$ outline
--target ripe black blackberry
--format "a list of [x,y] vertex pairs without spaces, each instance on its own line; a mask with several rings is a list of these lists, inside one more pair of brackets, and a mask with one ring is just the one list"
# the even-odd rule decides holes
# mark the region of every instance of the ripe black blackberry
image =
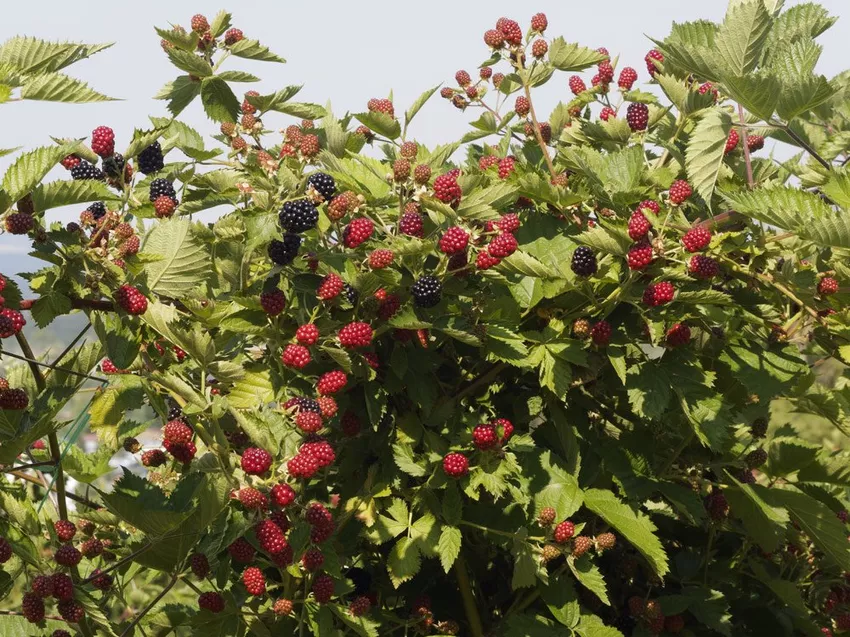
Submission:
[[348,302],[353,306],[357,305],[360,297],[360,294],[358,290],[350,285],[346,284],[344,289]]
[[591,248],[584,246],[579,246],[574,252],[572,257],[571,266],[572,271],[578,276],[590,276],[596,273],[598,268],[596,257]]
[[426,275],[419,278],[411,287],[411,293],[417,306],[425,308],[433,307],[440,302],[442,294],[442,283],[434,276],[430,275]]
[[336,187],[334,179],[329,174],[318,172],[309,176],[307,182],[308,185],[313,187],[325,200],[330,200],[336,192]]
[[281,240],[272,240],[269,245],[268,252],[271,261],[277,265],[286,265],[292,262],[297,255],[301,242],[301,237],[296,234],[285,234]]
[[149,196],[151,203],[161,196],[167,196],[171,198],[177,203],[176,192],[173,183],[163,178],[156,178],[150,184],[150,196]]
[[137,164],[140,171],[147,175],[161,170],[164,166],[164,162],[162,150],[159,142],[155,141],[139,153],[137,160]]
[[102,162],[102,167],[105,174],[109,177],[115,179],[121,179],[126,163],[124,157],[120,153],[116,153],[111,156],[106,158]]
[[282,228],[287,231],[296,233],[310,230],[315,227],[318,221],[318,211],[309,199],[303,198],[301,199],[285,202],[279,216],[279,221]]
[[82,160],[70,170],[73,180],[97,180],[104,181],[105,177],[102,171],[92,164],[84,160]]
[[99,201],[91,204],[86,210],[92,213],[94,219],[98,220],[105,216],[107,211],[105,204]]
[[178,419],[182,417],[183,413],[181,407],[175,404],[175,405],[169,405],[168,418],[169,421]]

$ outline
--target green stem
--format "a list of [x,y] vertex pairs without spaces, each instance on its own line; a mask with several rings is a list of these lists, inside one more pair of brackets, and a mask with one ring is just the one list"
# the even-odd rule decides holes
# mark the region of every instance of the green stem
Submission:
[[472,637],[484,637],[482,622],[475,602],[464,558],[461,552],[458,556],[454,564],[455,575],[458,583],[471,633]]
[[[680,135],[683,131],[687,120],[680,111],[677,117],[677,122],[676,120],[677,127],[674,135],[670,142],[670,146],[674,145]],[[667,161],[671,153],[668,146],[656,162],[654,169],[657,169],[663,166]]]

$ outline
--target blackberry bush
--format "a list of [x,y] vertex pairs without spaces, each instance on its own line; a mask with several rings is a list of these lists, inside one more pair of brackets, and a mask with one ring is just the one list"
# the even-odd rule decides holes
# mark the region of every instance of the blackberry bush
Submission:
[[[850,627],[847,443],[850,426],[850,362],[848,158],[850,75],[820,76],[818,36],[836,19],[817,5],[738,0],[719,24],[676,22],[668,36],[656,33],[644,61],[560,38],[555,15],[489,16],[469,33],[481,50],[441,91],[447,111],[474,121],[463,139],[422,144],[430,89],[411,105],[378,95],[353,110],[294,101],[295,87],[235,93],[242,60],[283,62],[228,13],[190,16],[157,30],[165,62],[176,66],[159,111],[129,134],[56,117],[55,142],[10,158],[0,204],[8,241],[44,262],[34,272],[0,275],[0,334],[5,377],[0,380],[0,634],[198,634],[599,636],[840,634]],[[103,48],[16,38],[0,48],[13,100],[103,101],[106,96],[73,80],[66,66]],[[39,331],[60,319],[81,324],[67,349]],[[183,112],[194,99],[215,124],[216,135],[206,140]],[[57,207],[72,203],[80,222],[59,224]],[[547,82],[556,101],[545,109],[538,88]],[[75,443],[85,429],[95,451]]]

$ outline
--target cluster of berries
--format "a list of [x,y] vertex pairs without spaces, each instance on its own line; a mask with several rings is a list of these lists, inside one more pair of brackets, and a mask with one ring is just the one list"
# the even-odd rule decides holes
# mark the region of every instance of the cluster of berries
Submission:
[[[475,447],[482,451],[494,450],[508,443],[513,434],[514,428],[510,420],[503,418],[498,418],[492,421],[475,426],[472,433],[472,441]],[[461,478],[469,473],[469,459],[461,452],[451,452],[444,456],[442,463],[443,469],[446,475],[453,478]]]
[[285,202],[279,214],[279,223],[284,233],[281,239],[272,240],[268,248],[268,253],[271,260],[275,265],[282,266],[292,263],[296,257],[302,242],[301,234],[314,229],[318,223],[319,212],[315,202],[330,201],[337,190],[334,178],[324,173],[317,172],[309,176],[307,182],[308,191],[311,195]]

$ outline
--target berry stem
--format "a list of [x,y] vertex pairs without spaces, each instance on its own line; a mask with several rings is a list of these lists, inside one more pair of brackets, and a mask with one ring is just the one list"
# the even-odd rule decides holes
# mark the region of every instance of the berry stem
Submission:
[[832,165],[817,153],[813,148],[790,127],[790,125],[772,122],[768,123],[779,126],[798,144],[808,152],[811,156],[828,170],[832,171]]
[[[542,152],[551,177],[555,178],[557,175],[547,147],[543,139],[539,124],[531,96],[530,86],[527,78],[521,72],[520,76],[522,79],[524,92],[529,104],[529,113],[531,117],[536,139]],[[521,57],[519,64],[522,67]],[[527,75],[530,77],[530,73]]]
[[[42,487],[44,487],[44,481],[25,473],[18,472],[16,467],[16,470],[5,470],[3,471],[20,479]],[[93,509],[101,508],[102,506],[92,501],[72,493],[66,493],[66,497],[78,503]],[[55,494],[56,490],[55,484],[51,489]]]
[[472,637],[484,637],[483,627],[473,594],[464,558],[462,552],[460,552],[454,564],[455,573],[461,594]]
[[15,471],[22,471],[24,470],[42,466],[50,466],[54,465],[53,459],[49,461],[45,461],[32,463],[28,464],[5,468],[0,469],[3,473],[12,473]]
[[126,637],[133,633],[133,629],[150,610],[160,601],[177,582],[177,576],[173,576],[171,580],[163,589],[141,612],[136,615],[130,625],[121,633],[120,637]]
[[5,350],[0,350],[2,355],[24,361],[29,363],[31,370],[34,366],[37,369],[41,367],[45,368],[96,381],[102,383],[108,382],[106,379],[93,376],[72,370],[57,366],[56,364],[44,363],[33,358],[12,353]]
[[674,135],[670,141],[669,146],[665,148],[664,152],[655,163],[654,169],[658,169],[664,166],[669,158],[671,153],[670,149],[675,143],[680,135],[683,131],[687,122],[687,118],[680,112],[677,117],[676,124],[677,126]]
[[[466,526],[472,528],[474,528],[486,533],[490,533],[513,539],[517,537],[517,533],[508,532],[490,528],[488,527],[465,521],[461,521],[457,524],[461,526]],[[542,541],[546,538],[540,537],[527,537],[526,540],[537,541]]]
[[738,110],[739,120],[741,124],[741,128],[743,141],[743,151],[747,174],[748,185],[751,190],[754,186],[754,180],[749,145],[747,141],[747,130],[743,107],[738,103]]

